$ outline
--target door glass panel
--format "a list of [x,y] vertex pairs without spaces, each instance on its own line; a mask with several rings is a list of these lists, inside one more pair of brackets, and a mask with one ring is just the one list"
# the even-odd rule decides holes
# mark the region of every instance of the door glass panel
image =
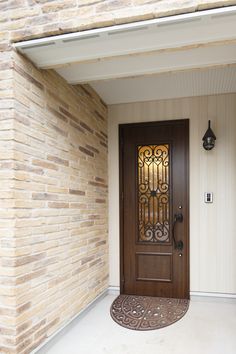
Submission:
[[170,240],[169,214],[170,208],[169,204],[170,194],[169,181],[170,183],[170,169],[169,144],[165,144],[161,145],[148,145],[138,146],[138,204],[139,226],[139,232],[138,241],[143,242],[169,242]]

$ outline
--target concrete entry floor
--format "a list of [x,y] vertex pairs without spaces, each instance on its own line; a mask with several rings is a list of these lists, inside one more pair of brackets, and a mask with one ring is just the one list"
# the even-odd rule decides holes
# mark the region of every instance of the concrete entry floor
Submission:
[[62,335],[60,332],[53,340],[36,353],[41,354],[145,354],[143,353],[154,354],[158,353],[165,354],[221,354],[225,353],[230,354],[235,354],[236,350],[236,338],[235,334],[236,324],[236,304],[212,301],[191,301],[189,311],[181,320],[170,326],[159,330],[145,332],[129,330],[122,327],[115,323],[111,318],[109,313],[111,304],[116,296],[112,295],[107,295],[93,308],[83,317],[76,320],[66,328]]

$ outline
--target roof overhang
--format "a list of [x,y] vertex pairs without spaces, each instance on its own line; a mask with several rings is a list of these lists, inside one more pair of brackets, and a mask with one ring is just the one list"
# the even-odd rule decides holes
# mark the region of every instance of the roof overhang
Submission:
[[40,68],[54,68],[59,65],[63,65],[78,62],[131,54],[148,52],[166,49],[206,44],[214,42],[236,40],[236,6],[222,8],[174,16],[108,27],[44,38],[20,42],[14,44],[15,48],[28,57]]
[[236,64],[236,6],[229,6],[216,9],[132,23],[96,29],[15,43],[14,47],[33,62],[38,68],[47,69],[54,69],[71,84],[88,83],[95,83],[102,80],[108,80],[120,78],[128,78],[182,71],[188,69],[198,69]]

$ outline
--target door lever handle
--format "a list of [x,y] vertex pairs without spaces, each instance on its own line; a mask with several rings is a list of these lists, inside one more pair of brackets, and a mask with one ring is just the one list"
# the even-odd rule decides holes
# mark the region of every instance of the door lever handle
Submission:
[[181,240],[177,241],[175,237],[175,226],[177,222],[183,222],[183,215],[182,213],[178,213],[174,215],[174,220],[172,228],[172,236],[173,238],[175,250],[176,249],[180,251],[182,251],[182,250],[184,246],[183,241]]
[[183,222],[183,214],[182,213],[178,213],[174,215],[174,220],[175,224],[177,222]]

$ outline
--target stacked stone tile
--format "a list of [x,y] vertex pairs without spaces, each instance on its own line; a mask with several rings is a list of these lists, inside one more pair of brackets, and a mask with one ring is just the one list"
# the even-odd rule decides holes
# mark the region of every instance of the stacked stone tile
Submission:
[[36,0],[1,0],[0,7],[1,20],[0,27],[4,32],[1,36],[0,41],[3,39],[10,41],[18,41],[31,38],[48,36],[62,33],[71,32],[129,22],[138,21],[183,13],[199,11],[214,8],[233,5],[236,5],[236,0],[134,0]]
[[224,0],[161,0],[157,1],[131,0],[1,0],[0,6],[0,210],[0,353],[19,354],[28,354],[78,313],[108,286],[107,200],[107,108],[94,91],[88,86],[70,86],[53,71],[40,71],[26,59],[14,52],[11,42],[135,21],[236,4],[236,1]]
[[108,286],[107,206],[107,107],[89,86],[70,86],[53,71],[39,71],[30,63],[19,55],[13,53],[11,62],[3,62],[1,74],[2,81],[0,134],[1,164],[0,172],[1,204],[1,245],[0,274],[1,278],[0,299],[0,330],[1,336],[0,353],[29,353],[52,333],[78,313]]

